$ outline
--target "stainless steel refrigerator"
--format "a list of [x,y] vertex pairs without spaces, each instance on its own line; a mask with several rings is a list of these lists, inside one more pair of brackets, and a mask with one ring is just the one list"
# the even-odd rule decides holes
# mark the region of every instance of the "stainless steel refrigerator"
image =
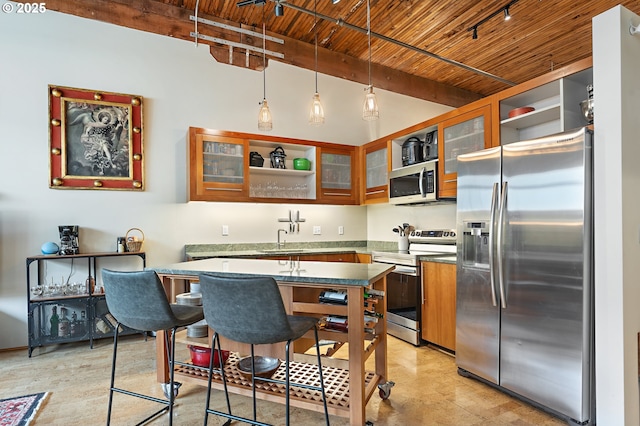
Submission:
[[457,232],[458,236],[456,358],[459,373],[484,380],[568,419],[587,424],[595,423],[594,408],[593,241],[592,180],[592,134],[586,129],[518,143],[458,156]]

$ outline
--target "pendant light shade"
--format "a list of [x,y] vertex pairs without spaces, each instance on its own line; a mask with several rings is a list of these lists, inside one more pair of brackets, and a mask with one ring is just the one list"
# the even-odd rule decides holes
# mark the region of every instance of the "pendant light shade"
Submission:
[[262,131],[268,131],[272,130],[273,126],[271,113],[268,106],[267,100],[263,99],[261,103],[261,107],[259,111],[258,120],[258,129]]
[[313,97],[309,117],[309,125],[319,125],[323,124],[325,119],[324,116],[324,111],[321,103],[319,94],[316,92]]
[[369,85],[365,90],[367,92],[365,98],[363,105],[363,119],[368,121],[377,120],[379,117],[379,111],[376,96],[373,90],[373,86]]
[[363,119],[369,121],[377,120],[379,117],[379,113],[377,101],[371,82],[371,37],[370,14],[370,1],[367,0],[367,24],[368,44],[369,58],[368,65],[369,85],[365,89],[366,93],[364,102],[362,114]]
[[317,4],[317,0],[314,3],[314,28],[315,50],[315,92],[313,96],[312,101],[309,117],[309,124],[316,126],[322,125],[325,121],[324,112],[320,99],[318,91],[318,84],[317,61],[317,10],[316,12]]

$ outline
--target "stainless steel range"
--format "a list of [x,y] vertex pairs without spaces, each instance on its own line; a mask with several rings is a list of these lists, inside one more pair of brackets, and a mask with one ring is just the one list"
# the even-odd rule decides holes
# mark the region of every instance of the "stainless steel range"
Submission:
[[409,251],[372,251],[372,262],[396,265],[394,271],[387,276],[387,333],[415,345],[420,345],[421,339],[421,307],[423,299],[420,266],[420,261],[424,258],[430,256],[439,256],[456,253],[456,231],[451,229],[439,230],[414,230],[409,235]]

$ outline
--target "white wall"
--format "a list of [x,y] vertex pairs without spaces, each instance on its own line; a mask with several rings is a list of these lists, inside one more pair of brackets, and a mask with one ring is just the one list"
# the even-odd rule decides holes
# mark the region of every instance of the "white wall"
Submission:
[[[0,349],[27,345],[25,257],[38,254],[42,242],[59,240],[57,225],[79,225],[82,252],[115,251],[115,240],[130,228],[139,226],[145,233],[144,249],[150,266],[181,261],[183,246],[191,243],[276,242],[277,218],[284,216],[292,205],[186,203],[186,134],[189,126],[257,133],[257,114],[263,91],[263,74],[214,62],[206,46],[137,31],[48,11],[42,15],[0,14],[0,183]],[[48,84],[144,96],[145,191],[56,190],[48,188]],[[381,109],[381,120],[371,125],[360,117],[364,86],[320,74],[319,89],[326,113],[326,125],[317,128],[307,125],[307,111],[314,89],[314,72],[271,61],[266,72],[267,95],[274,118],[273,135],[359,145],[450,110],[451,108],[376,89]],[[296,206],[307,220],[299,235],[288,236],[288,240],[361,240],[367,238],[367,207],[315,206]],[[322,236],[311,236],[311,225],[322,225]],[[221,224],[229,225],[230,236],[221,237]],[[343,237],[336,234],[339,224],[346,228]],[[79,270],[73,278],[82,278]],[[120,267],[137,267],[134,263]]]
[[640,425],[640,406],[638,386],[638,351],[637,334],[640,330],[640,287],[638,283],[640,275],[640,245],[638,240],[640,229],[640,200],[637,195],[640,184],[640,170],[637,165],[640,154],[640,80],[637,75],[640,68],[640,35],[630,36],[629,25],[640,25],[640,17],[619,6],[593,18],[593,39],[595,119],[594,157],[595,161],[595,261],[596,371],[596,405],[597,423],[603,425]]

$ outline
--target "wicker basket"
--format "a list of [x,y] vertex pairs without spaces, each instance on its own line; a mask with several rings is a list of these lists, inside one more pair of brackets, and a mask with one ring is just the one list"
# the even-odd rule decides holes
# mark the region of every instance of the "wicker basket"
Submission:
[[[127,231],[125,237],[127,249],[128,252],[137,252],[141,251],[142,246],[144,239],[144,234],[142,230],[138,228],[132,228]],[[135,241],[134,242],[133,237],[129,237],[129,233],[133,231],[137,231],[141,234],[142,238],[143,239]]]

